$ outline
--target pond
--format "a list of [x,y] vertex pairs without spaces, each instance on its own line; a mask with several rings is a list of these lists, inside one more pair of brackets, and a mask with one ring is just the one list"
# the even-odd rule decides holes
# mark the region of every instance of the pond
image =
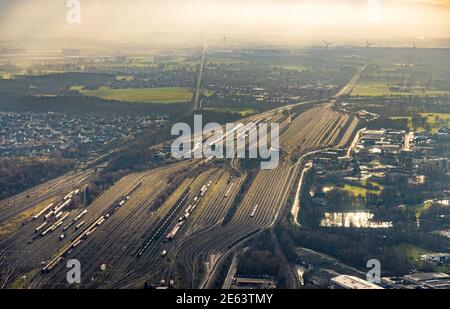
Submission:
[[438,200],[437,203],[444,206],[450,206],[450,200],[448,199],[444,199],[442,200]]
[[330,213],[328,212],[324,213],[324,217],[321,221],[320,225],[323,227],[341,227],[374,228],[392,228],[392,222],[379,222],[373,220],[374,214],[369,211],[351,211],[349,212],[336,212]]

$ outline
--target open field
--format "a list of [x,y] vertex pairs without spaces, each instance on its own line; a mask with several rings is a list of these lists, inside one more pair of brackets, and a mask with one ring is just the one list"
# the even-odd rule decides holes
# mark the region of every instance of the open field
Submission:
[[280,68],[288,70],[300,72],[304,72],[307,71],[312,70],[312,68],[308,66],[296,65],[282,65],[284,66],[280,66]]
[[250,108],[232,108],[206,107],[208,108],[204,108],[204,110],[208,110],[213,111],[220,113],[232,113],[241,115],[243,117],[249,116],[257,113],[257,110]]
[[380,96],[389,94],[390,92],[387,85],[383,83],[373,82],[360,82],[354,89],[351,94],[353,96]]
[[422,113],[421,116],[426,118],[429,125],[433,130],[437,130],[441,128],[449,128],[450,114],[438,113]]
[[111,100],[118,100],[128,102],[162,103],[168,103],[187,102],[192,99],[192,92],[187,88],[177,87],[155,88],[135,88],[117,89],[113,89],[106,87],[101,87],[96,90],[86,90],[76,86],[71,89],[77,90],[86,96],[91,96]]
[[248,63],[248,60],[241,57],[236,57],[236,58],[224,55],[208,55],[208,62],[220,64],[231,64]]
[[348,192],[354,196],[357,197],[359,196],[364,198],[368,195],[366,194],[377,194],[377,195],[381,194],[381,190],[374,190],[363,188],[364,187],[354,186],[346,184],[342,189],[344,191]]
[[12,74],[6,71],[4,71],[0,70],[0,79],[10,79],[12,76]]
[[433,253],[429,251],[428,251],[414,245],[408,244],[405,244],[401,245],[401,248],[405,250],[405,252],[409,259],[410,259],[413,261],[418,262],[420,259],[420,255]]
[[421,217],[422,213],[426,212],[432,205],[433,203],[430,201],[426,201],[420,204],[410,205],[407,206],[407,207],[415,210],[415,215],[418,220]]
[[[420,113],[421,117],[425,118],[428,125],[433,133],[437,132],[439,129],[444,128],[449,128],[450,126],[449,122],[450,120],[450,114],[438,113]],[[415,127],[413,124],[412,116],[407,116],[405,117],[391,117],[391,119],[407,119],[408,121],[408,129],[412,131],[418,132],[426,130],[422,127]]]
[[116,78],[116,80],[121,81],[131,81],[135,80],[135,77],[130,75],[117,75]]
[[49,199],[44,201],[26,210],[10,219],[0,223],[0,238],[11,233],[19,228],[23,222],[29,219],[34,215],[42,210],[49,204],[53,202],[55,200],[52,198]]
[[[399,246],[403,249],[406,255],[413,263],[420,264],[421,260],[420,259],[420,255],[428,254],[432,254],[436,253],[411,244],[403,244]],[[448,272],[450,267],[449,265],[435,265],[432,269],[436,272]]]
[[389,85],[385,83],[381,82],[371,81],[360,81],[350,95],[355,96],[381,96],[385,95],[392,96],[407,96],[411,95],[418,96],[441,96],[450,95],[450,91],[438,90],[426,90],[420,87],[414,87],[409,91],[405,91],[401,90],[395,91],[390,88],[395,85]]

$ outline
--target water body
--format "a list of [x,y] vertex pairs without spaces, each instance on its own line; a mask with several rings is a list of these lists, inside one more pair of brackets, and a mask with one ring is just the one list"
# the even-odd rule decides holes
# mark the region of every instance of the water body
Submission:
[[450,199],[445,199],[437,201],[438,204],[445,206],[450,206]]
[[449,238],[450,238],[450,229],[445,229],[447,230],[441,230],[435,231],[432,233],[439,235]]
[[342,227],[351,228],[349,227],[358,228],[392,228],[392,222],[373,221],[374,214],[369,211],[352,211],[350,212],[336,212],[330,213],[328,212],[324,213],[324,217],[321,221],[320,225],[323,227]]

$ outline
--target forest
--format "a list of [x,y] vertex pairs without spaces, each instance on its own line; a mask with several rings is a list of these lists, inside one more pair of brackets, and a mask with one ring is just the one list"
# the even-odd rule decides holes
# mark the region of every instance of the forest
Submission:
[[73,168],[73,163],[70,161],[57,158],[52,158],[43,160],[28,158],[25,159],[21,158],[0,158],[0,199],[2,199],[17,194],[41,183],[61,175]]

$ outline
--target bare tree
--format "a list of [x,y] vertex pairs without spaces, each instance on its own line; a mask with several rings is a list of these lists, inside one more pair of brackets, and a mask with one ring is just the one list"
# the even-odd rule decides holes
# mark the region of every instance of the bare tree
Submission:
[[18,265],[17,260],[14,261],[16,262],[10,262],[12,261],[8,258],[8,254],[7,251],[4,251],[0,252],[0,289],[4,289],[6,288]]

